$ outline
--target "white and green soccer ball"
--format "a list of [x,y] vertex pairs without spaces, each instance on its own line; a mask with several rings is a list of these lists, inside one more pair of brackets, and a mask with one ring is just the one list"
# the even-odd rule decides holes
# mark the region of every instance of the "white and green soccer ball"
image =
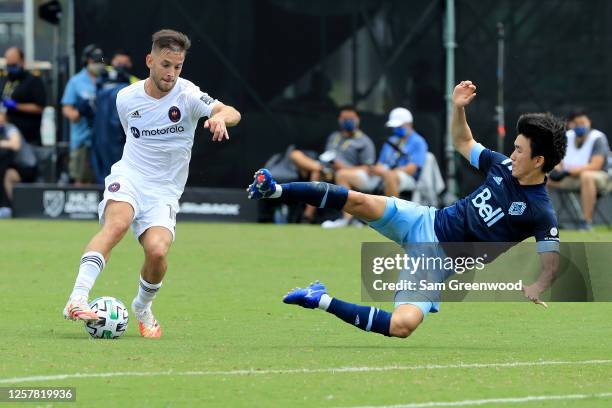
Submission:
[[115,339],[121,337],[127,329],[128,323],[128,311],[124,304],[119,300],[113,297],[107,296],[97,298],[90,302],[89,307],[98,314],[99,320],[95,321],[90,321],[85,324],[85,328],[90,335],[94,338],[100,338]]

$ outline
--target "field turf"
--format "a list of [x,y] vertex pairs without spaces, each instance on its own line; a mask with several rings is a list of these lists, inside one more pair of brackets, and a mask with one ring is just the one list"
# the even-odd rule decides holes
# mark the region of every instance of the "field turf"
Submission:
[[[285,305],[280,300],[288,289],[320,279],[326,283],[332,295],[351,301],[360,302],[360,242],[385,240],[370,229],[323,230],[319,227],[179,223],[177,239],[171,251],[169,272],[153,306],[165,333],[159,341],[139,338],[136,321],[131,321],[126,334],[119,340],[92,340],[80,324],[64,321],[61,312],[73,284],[83,246],[98,227],[95,222],[1,221],[0,231],[0,387],[76,387],[77,403],[4,404],[0,406],[169,407],[381,406],[432,407],[437,406],[612,407],[612,303],[553,303],[548,310],[529,303],[447,303],[408,339],[392,339],[356,329],[323,312]],[[136,293],[142,251],[132,236],[126,236],[97,282],[91,296],[113,295],[129,304]],[[612,234],[600,231],[589,234],[562,232],[564,240],[612,241]]]

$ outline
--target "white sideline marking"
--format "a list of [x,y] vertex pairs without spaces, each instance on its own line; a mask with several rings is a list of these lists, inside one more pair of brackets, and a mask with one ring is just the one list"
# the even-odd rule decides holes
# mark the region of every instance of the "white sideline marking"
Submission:
[[345,367],[329,368],[275,369],[264,370],[252,369],[224,371],[174,371],[170,370],[157,372],[118,372],[96,373],[82,373],[17,377],[0,379],[0,384],[12,384],[30,382],[85,378],[128,377],[175,376],[231,376],[254,375],[287,374],[340,373],[365,372],[398,371],[406,371],[440,369],[466,369],[489,368],[508,368],[538,366],[573,365],[595,365],[612,364],[612,360],[583,360],[581,361],[548,361],[493,363],[462,363],[446,365],[434,365],[402,366],[398,365],[378,367]]
[[608,393],[588,394],[547,395],[506,398],[500,398],[473,400],[468,400],[458,401],[414,403],[395,405],[375,406],[353,407],[354,408],[419,408],[442,407],[472,406],[477,405],[513,403],[526,403],[536,401],[563,400],[577,400],[593,398],[607,398],[612,397],[612,392],[606,392]]

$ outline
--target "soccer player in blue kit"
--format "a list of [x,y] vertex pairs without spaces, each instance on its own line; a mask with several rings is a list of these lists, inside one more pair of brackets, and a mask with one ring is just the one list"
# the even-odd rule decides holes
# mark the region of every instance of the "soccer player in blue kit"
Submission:
[[[523,114],[518,120],[514,150],[510,158],[485,148],[474,140],[466,119],[465,108],[476,96],[476,86],[470,81],[463,81],[455,87],[452,97],[453,108],[451,128],[453,144],[457,151],[475,167],[487,175],[485,182],[469,195],[450,206],[439,210],[396,198],[370,195],[348,190],[343,187],[325,183],[290,183],[278,185],[266,169],[256,172],[254,182],[248,188],[250,199],[279,198],[304,202],[322,208],[341,209],[368,222],[370,226],[386,237],[403,246],[408,243],[463,242],[519,242],[529,237],[535,237],[542,268],[541,274],[534,284],[523,287],[524,296],[539,304],[539,295],[551,285],[559,264],[559,235],[556,217],[545,187],[547,174],[564,157],[567,146],[564,122],[547,113]],[[395,309],[392,313],[373,307],[349,303],[330,296],[322,283],[317,281],[306,288],[295,288],[282,299],[285,303],[298,305],[308,308],[320,308],[361,329],[389,336],[405,338],[414,332],[429,312],[437,312],[439,307],[438,299],[422,299],[425,301],[404,301],[396,294]]]

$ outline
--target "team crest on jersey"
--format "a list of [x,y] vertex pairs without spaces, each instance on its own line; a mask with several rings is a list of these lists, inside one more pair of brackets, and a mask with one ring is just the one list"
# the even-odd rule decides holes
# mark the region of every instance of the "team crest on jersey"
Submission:
[[495,176],[493,177],[494,181],[498,184],[496,185],[501,185],[501,184],[503,180],[503,178],[498,176]]
[[116,182],[114,182],[108,186],[108,191],[112,193],[119,191],[120,187],[120,183]]
[[524,212],[526,208],[526,203],[522,202],[512,202],[512,203],[508,211],[509,215],[522,215]]
[[168,114],[169,118],[172,122],[176,123],[177,122],[181,119],[181,113],[178,107],[174,106],[173,106],[169,109]]
[[139,138],[140,137],[140,133],[139,129],[135,127],[131,127],[130,130],[132,134],[135,138]]

